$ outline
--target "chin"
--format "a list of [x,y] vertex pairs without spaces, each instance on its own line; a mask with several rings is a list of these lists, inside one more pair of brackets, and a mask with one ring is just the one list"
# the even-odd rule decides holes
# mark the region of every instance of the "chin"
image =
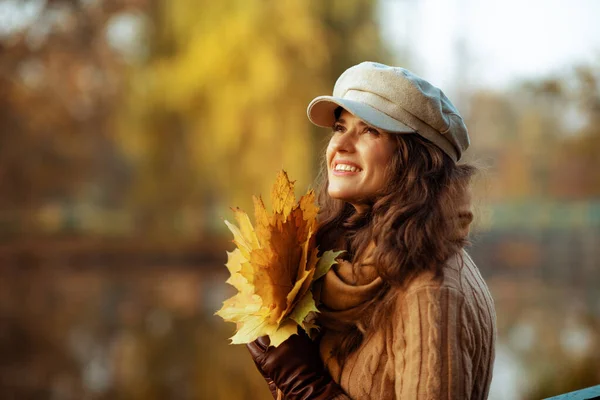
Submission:
[[346,201],[351,203],[354,199],[354,195],[353,197],[352,194],[348,193],[343,192],[345,191],[331,190],[327,192],[331,198],[338,200]]

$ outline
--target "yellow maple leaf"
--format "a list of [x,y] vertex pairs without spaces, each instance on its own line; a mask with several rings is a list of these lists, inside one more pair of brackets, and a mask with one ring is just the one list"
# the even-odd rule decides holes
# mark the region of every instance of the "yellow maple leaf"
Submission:
[[277,346],[297,331],[297,327],[301,326],[307,331],[314,328],[314,318],[305,321],[307,316],[318,311],[311,292],[312,283],[324,274],[335,263],[335,259],[341,252],[326,251],[319,259],[314,233],[316,233],[318,208],[315,202],[315,193],[311,190],[296,202],[293,184],[283,169],[277,177],[271,193],[273,212],[270,216],[260,197],[254,197],[255,227],[251,223],[248,215],[239,209],[233,209],[238,226],[225,221],[233,236],[237,248],[228,255],[227,267],[231,275],[227,282],[238,290],[237,294],[224,302],[222,307],[216,314],[226,320],[237,324],[236,334],[231,338],[233,343],[248,343],[263,335],[269,335],[272,345]]

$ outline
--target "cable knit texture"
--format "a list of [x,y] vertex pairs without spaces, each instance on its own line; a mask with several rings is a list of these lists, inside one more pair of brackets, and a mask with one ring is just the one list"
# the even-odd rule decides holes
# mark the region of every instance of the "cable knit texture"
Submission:
[[[356,312],[364,302],[373,296],[382,283],[371,265],[362,265],[358,275],[352,273],[352,265],[345,261],[330,270],[323,281],[320,295],[325,328],[320,344],[321,355],[332,377],[348,393],[346,399],[487,399],[492,375],[496,331],[494,306],[490,293],[477,268],[467,253],[463,252],[449,259],[442,277],[437,279],[428,272],[417,277],[404,289],[393,288],[395,299],[393,311],[389,316],[389,323],[367,336],[359,348],[340,366],[330,352],[341,340],[340,326],[357,320]],[[357,326],[364,333],[374,328]]]

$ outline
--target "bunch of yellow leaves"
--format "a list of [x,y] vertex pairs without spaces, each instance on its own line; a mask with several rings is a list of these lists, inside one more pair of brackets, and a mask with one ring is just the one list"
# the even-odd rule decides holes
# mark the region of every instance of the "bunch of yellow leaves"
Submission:
[[327,272],[341,252],[326,251],[319,259],[315,239],[318,208],[315,202],[315,193],[311,190],[296,203],[293,182],[289,181],[287,174],[282,170],[278,175],[271,194],[273,209],[273,215],[268,215],[261,197],[253,197],[255,212],[255,227],[253,227],[247,214],[239,209],[233,209],[238,226],[225,222],[233,234],[237,248],[228,255],[227,267],[232,276],[226,281],[237,289],[238,293],[224,302],[223,307],[216,313],[225,320],[237,323],[237,333],[231,338],[233,344],[248,343],[263,335],[268,335],[273,346],[277,346],[296,332],[299,325],[307,332],[316,327],[308,314],[318,312],[311,290],[312,283]]

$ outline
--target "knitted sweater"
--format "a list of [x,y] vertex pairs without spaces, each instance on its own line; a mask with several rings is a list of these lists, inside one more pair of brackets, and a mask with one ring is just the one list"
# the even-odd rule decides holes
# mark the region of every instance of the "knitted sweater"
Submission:
[[[485,399],[488,395],[492,374],[496,333],[494,304],[488,289],[477,268],[465,251],[453,257],[447,262],[442,279],[428,273],[417,276],[405,289],[396,289],[393,310],[385,326],[378,328],[357,326],[362,332],[371,333],[340,367],[330,352],[343,336],[335,328],[335,324],[325,328],[320,344],[321,355],[331,375],[347,394],[339,399]],[[324,280],[321,295],[323,320],[350,322],[357,317],[355,312],[363,302],[372,297],[382,283],[372,266],[362,266],[358,278],[352,271],[350,263],[342,263],[329,271]]]

